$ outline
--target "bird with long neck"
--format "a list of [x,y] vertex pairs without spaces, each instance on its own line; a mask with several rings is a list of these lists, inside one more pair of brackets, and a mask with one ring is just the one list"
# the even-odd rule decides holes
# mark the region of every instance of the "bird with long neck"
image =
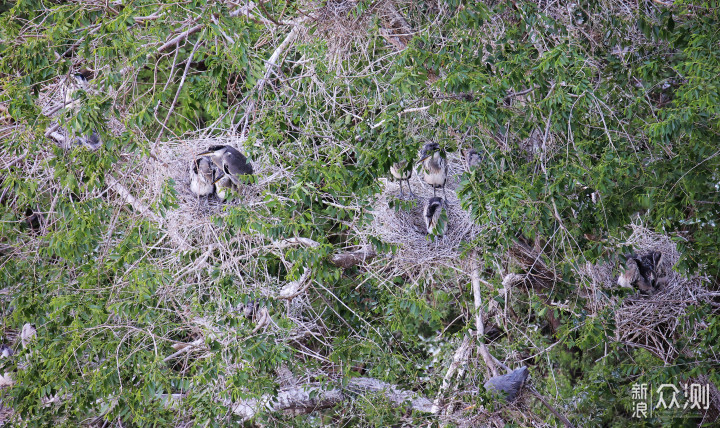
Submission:
[[441,186],[443,190],[443,195],[446,200],[445,188],[448,172],[448,165],[444,153],[442,152],[438,143],[427,143],[423,148],[421,154],[421,158],[418,164],[422,163],[424,168],[424,179],[433,189],[433,196],[436,196],[436,189]]

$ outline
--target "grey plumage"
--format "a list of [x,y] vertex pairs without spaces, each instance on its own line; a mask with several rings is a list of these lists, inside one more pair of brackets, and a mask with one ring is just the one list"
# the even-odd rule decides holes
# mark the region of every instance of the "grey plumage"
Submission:
[[65,104],[69,104],[73,102],[76,94],[79,90],[83,91],[87,91],[90,87],[89,81],[93,76],[92,72],[86,69],[83,69],[78,72],[73,74],[66,86],[65,91]]
[[8,346],[4,344],[0,345],[0,358],[8,358],[14,355],[14,351]]
[[192,192],[198,196],[206,196],[212,194],[215,189],[215,170],[211,160],[207,157],[201,157],[193,161],[190,186]]
[[441,216],[442,214],[444,202],[442,198],[438,197],[428,199],[423,212],[427,233],[442,237],[445,233],[447,228],[446,222],[443,221]]
[[447,180],[448,166],[443,152],[441,151],[438,143],[427,143],[423,148],[420,161],[417,163],[422,163],[424,168],[424,175],[423,177],[426,183],[433,187],[433,196],[436,196],[436,189],[441,186],[445,197],[445,185]]
[[237,186],[243,185],[240,179],[241,175],[252,175],[254,171],[252,166],[244,155],[236,149],[227,145],[216,145],[208,148],[206,152],[200,154],[197,156],[208,156],[229,179]]
[[466,168],[469,170],[480,166],[483,159],[478,152],[474,149],[470,149],[463,152],[465,164]]
[[93,150],[96,150],[102,145],[102,141],[95,130],[89,135],[75,138],[75,144],[83,145]]
[[526,365],[507,374],[496,376],[489,379],[484,385],[485,389],[497,395],[504,392],[507,402],[511,402],[516,399],[525,381],[529,375],[529,372]]
[[411,189],[409,181],[412,175],[412,169],[407,168],[407,161],[400,161],[393,164],[390,169],[391,174],[395,179],[399,181],[400,189],[401,196],[404,196],[402,183],[405,181],[407,182],[407,186],[411,195],[415,196]]
[[34,338],[36,337],[37,333],[36,329],[34,325],[29,323],[25,323],[21,329],[20,338],[23,349],[26,349]]
[[227,197],[227,190],[237,191],[238,189],[237,187],[231,179],[229,175],[219,172],[220,176],[216,179],[215,184],[215,190],[216,194],[221,200],[225,200]]
[[662,253],[653,251],[645,255],[639,257],[633,254],[626,256],[626,269],[619,277],[617,282],[620,286],[628,288],[637,288],[641,294],[645,294],[650,295],[654,294],[667,284],[668,278],[663,275],[660,268],[663,258]]

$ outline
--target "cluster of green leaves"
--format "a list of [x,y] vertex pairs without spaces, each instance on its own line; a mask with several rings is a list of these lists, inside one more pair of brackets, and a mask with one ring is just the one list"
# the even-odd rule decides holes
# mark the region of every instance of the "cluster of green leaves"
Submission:
[[[0,99],[26,131],[2,142],[2,154],[20,156],[25,150],[46,152],[61,194],[53,194],[42,180],[9,168],[2,186],[13,202],[0,204],[2,241],[37,246],[37,256],[3,259],[0,284],[13,287],[13,311],[5,319],[6,327],[18,328],[31,320],[38,328],[38,341],[14,361],[31,361],[8,392],[14,409],[27,421],[76,425],[98,415],[139,425],[169,425],[181,418],[218,425],[228,413],[213,394],[229,360],[240,362],[222,386],[227,399],[254,398],[276,391],[274,370],[283,363],[299,374],[328,371],[326,366],[291,347],[283,336],[293,325],[281,316],[273,317],[281,330],[248,337],[253,325],[232,309],[257,297],[237,293],[232,276],[214,269],[201,289],[187,288],[182,298],[192,303],[193,314],[180,314],[163,292],[179,284],[174,272],[152,263],[168,250],[151,244],[165,236],[153,225],[89,195],[105,192],[105,176],[133,170],[116,170],[129,153],[147,151],[145,136],[184,132],[216,122],[229,129],[251,99],[261,108],[250,124],[250,156],[257,140],[283,155],[280,167],[293,171],[292,183],[270,183],[262,208],[233,206],[217,224],[223,237],[247,233],[271,241],[291,237],[312,238],[321,246],[287,250],[282,257],[260,251],[256,263],[279,281],[296,280],[310,266],[314,283],[312,304],[331,337],[304,343],[346,376],[370,375],[431,396],[437,391],[454,339],[468,333],[462,317],[471,298],[454,271],[440,269],[431,279],[410,281],[409,276],[384,277],[384,271],[343,270],[328,263],[328,255],[362,241],[353,232],[371,220],[370,205],[392,163],[415,158],[424,141],[437,140],[450,152],[473,146],[484,154],[483,167],[464,176],[458,193],[477,222],[487,226],[476,240],[489,260],[502,257],[519,236],[546,244],[546,261],[563,274],[551,299],[577,301],[573,267],[613,256],[606,244],[626,233],[625,226],[639,216],[651,229],[674,236],[683,254],[682,271],[719,273],[718,172],[718,10],[644,5],[632,16],[605,9],[605,2],[589,0],[571,14],[572,24],[544,13],[535,2],[442,2],[446,15],[434,25],[434,1],[407,8],[409,23],[422,30],[406,50],[393,56],[381,37],[369,35],[372,56],[350,50],[342,63],[344,77],[324,60],[332,55],[327,41],[318,36],[289,50],[285,64],[263,94],[252,92],[273,46],[258,21],[230,17],[225,1],[137,1],[123,8],[22,0],[0,11]],[[707,361],[717,355],[720,320],[708,307],[690,307],[686,324],[706,323],[694,355],[664,368],[654,355],[615,344],[611,307],[592,317],[579,300],[571,310],[550,309],[543,298],[532,295],[511,302],[525,329],[523,338],[502,339],[502,349],[528,359],[536,386],[573,410],[579,424],[589,418],[605,424],[630,424],[628,393],[631,382],[676,383],[678,376],[710,375],[720,381]],[[98,67],[97,93],[80,93],[79,110],[65,113],[62,124],[82,135],[98,129],[107,143],[98,151],[48,149],[41,136],[50,121],[40,113],[38,98],[45,82],[67,76],[76,61]],[[209,338],[210,357],[182,365],[162,361],[173,351],[166,339],[188,342],[187,317],[211,315],[222,331],[238,339],[238,346],[226,348]],[[404,411],[374,401],[358,415],[338,408],[321,423],[392,424],[403,420]],[[52,207],[54,223],[39,237],[22,224],[26,209],[44,212]],[[177,47],[159,55],[156,47],[186,28],[188,20],[204,26]],[[263,2],[263,13],[281,14],[295,9],[295,2]],[[112,96],[127,79],[121,70],[130,64],[136,69],[133,88]],[[119,139],[108,132],[108,116],[118,118],[128,129]],[[173,205],[173,182],[168,182],[165,197],[155,208],[160,212]],[[177,412],[166,406],[166,394],[186,394]],[[432,124],[404,110],[427,105]],[[373,10],[369,1],[362,1],[348,14],[354,18]],[[497,19],[504,23],[498,39],[486,40]],[[557,332],[545,327],[549,313],[563,324]],[[264,301],[273,314],[282,313],[284,302]],[[43,406],[42,398],[60,396],[60,405]],[[179,256],[189,264],[201,254],[191,251]],[[545,354],[537,350],[556,340],[563,342]],[[378,252],[393,248],[371,236]],[[278,415],[260,415],[258,421],[272,423]],[[318,81],[333,100],[318,95]],[[314,60],[311,76],[301,64]],[[384,70],[369,77],[367,69]]]

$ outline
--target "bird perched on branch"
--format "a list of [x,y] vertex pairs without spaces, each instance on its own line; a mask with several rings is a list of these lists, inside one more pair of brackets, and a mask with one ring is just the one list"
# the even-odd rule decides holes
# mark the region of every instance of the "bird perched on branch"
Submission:
[[429,185],[433,187],[433,196],[436,196],[436,187],[442,187],[444,197],[445,195],[445,185],[447,180],[448,166],[444,153],[442,152],[438,143],[426,143],[421,153],[421,158],[418,164],[422,163],[424,167],[424,179]]
[[424,217],[427,233],[432,235],[441,236],[445,234],[447,227],[446,219],[442,218],[443,207],[444,203],[443,199],[439,197],[435,197],[428,199],[424,209]]
[[619,277],[617,282],[619,286],[630,288],[637,288],[641,294],[652,295],[661,289],[667,282],[667,277],[660,274],[660,265],[663,259],[663,254],[657,251],[653,251],[645,255],[638,257],[634,254],[626,255],[626,269]]
[[525,381],[529,375],[529,372],[526,365],[507,374],[496,376],[489,379],[484,385],[485,389],[497,395],[499,393],[504,393],[508,403],[516,399]]
[[401,197],[404,196],[402,182],[406,181],[410,193],[413,197],[415,196],[412,191],[410,185],[409,181],[412,175],[412,169],[407,169],[407,161],[400,161],[393,164],[390,169],[391,174],[395,179],[399,181],[400,187],[400,191]]
[[466,169],[469,170],[473,168],[479,167],[483,159],[477,151],[473,148],[463,151],[463,155],[465,163]]
[[[240,186],[242,183],[239,176],[246,175],[252,175],[254,171],[252,166],[244,155],[236,149],[227,145],[216,145],[208,148],[206,152],[202,153],[196,156],[208,156],[228,178],[236,186]],[[223,178],[222,176],[216,179],[216,182]]]
[[191,191],[198,196],[207,196],[211,194],[215,191],[215,170],[212,161],[207,157],[203,156],[193,161],[190,186]]

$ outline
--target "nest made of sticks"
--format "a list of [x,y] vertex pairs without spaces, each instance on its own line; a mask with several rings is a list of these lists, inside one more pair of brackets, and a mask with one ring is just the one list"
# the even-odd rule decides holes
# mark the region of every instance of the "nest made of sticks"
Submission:
[[[646,349],[667,363],[671,362],[681,353],[692,355],[692,349],[676,349],[675,342],[681,336],[686,338],[688,343],[692,343],[702,323],[694,323],[691,329],[683,318],[689,307],[700,305],[711,301],[712,295],[706,286],[708,279],[701,276],[686,277],[671,269],[678,262],[680,255],[675,244],[667,236],[655,233],[640,225],[633,223],[631,236],[621,244],[633,247],[637,256],[642,256],[654,251],[662,253],[663,257],[656,270],[667,278],[667,283],[653,295],[645,296],[638,293],[625,299],[615,312],[616,332],[616,340],[627,345]],[[607,296],[603,290],[620,287],[616,284],[618,277],[624,270],[624,266],[611,263],[604,263],[597,265],[588,264],[578,272],[586,285],[586,291],[591,304],[596,311],[603,307],[617,304],[617,298]]]
[[[407,187],[404,182],[405,198],[400,200],[400,183],[386,179],[386,186],[373,205],[373,219],[366,232],[381,239],[386,243],[397,245],[398,249],[389,261],[389,266],[403,272],[413,271],[417,273],[435,269],[440,266],[455,267],[467,271],[469,261],[461,259],[464,242],[470,242],[481,229],[472,219],[469,213],[462,209],[456,191],[460,177],[465,170],[458,153],[450,153],[447,158],[449,169],[445,192],[447,198],[445,210],[447,215],[447,229],[443,237],[435,236],[433,241],[428,235],[425,229],[423,213],[425,203],[433,194],[432,188],[423,181],[421,168],[417,168],[409,181],[416,198],[407,195]],[[391,206],[390,202],[395,199],[397,204],[403,201],[409,201],[414,204],[409,211]],[[443,197],[442,189],[437,189],[436,194]]]
[[[142,174],[147,180],[147,188],[143,190],[149,201],[159,201],[170,178],[174,183],[176,207],[165,212],[164,216],[168,228],[176,231],[181,237],[194,246],[204,247],[218,243],[218,235],[217,226],[213,224],[212,216],[226,216],[226,207],[230,206],[261,207],[264,203],[264,192],[273,181],[290,180],[292,173],[280,166],[279,154],[271,149],[250,153],[245,146],[245,139],[234,136],[215,137],[211,136],[196,136],[198,137],[172,140],[159,143],[155,149],[155,155],[158,160],[148,160]],[[197,155],[205,151],[212,145],[228,145],[236,148],[247,155],[255,170],[253,182],[242,186],[234,193],[233,197],[223,201],[214,193],[208,196],[199,197],[190,191],[191,170]]]

